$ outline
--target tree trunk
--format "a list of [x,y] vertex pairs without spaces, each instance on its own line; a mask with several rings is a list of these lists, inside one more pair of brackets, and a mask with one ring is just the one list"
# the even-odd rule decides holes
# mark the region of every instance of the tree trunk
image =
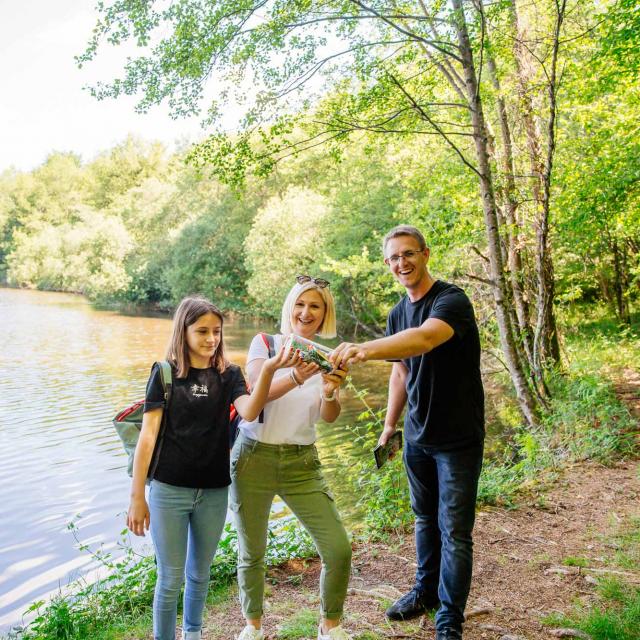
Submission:
[[610,243],[613,255],[614,277],[613,287],[615,297],[616,313],[621,322],[630,325],[631,321],[629,308],[627,300],[625,281],[627,280],[625,270],[625,257],[620,249],[617,239],[615,237]]
[[520,246],[520,226],[517,219],[517,212],[516,189],[511,127],[509,122],[505,100],[503,96],[497,74],[496,66],[491,52],[486,52],[489,76],[497,97],[497,108],[503,149],[500,159],[505,184],[502,190],[503,209],[505,213],[506,231],[507,260],[511,288],[523,350],[530,370],[533,371],[533,335],[531,327],[529,306],[524,296],[523,277],[524,272]]
[[541,137],[535,122],[530,91],[532,84],[529,80],[524,63],[531,58],[524,43],[526,33],[520,22],[516,2],[512,0],[511,9],[515,32],[514,43],[514,54],[525,134],[526,134],[532,180],[532,191],[535,208],[536,252],[535,257],[537,286],[536,296],[537,316],[534,337],[534,368],[537,379],[542,380],[544,367],[560,363],[560,350],[553,304],[555,295],[554,273],[549,241],[550,189],[555,143],[556,99],[556,67],[560,28],[564,17],[564,1],[559,10],[554,39],[552,66],[548,87],[549,93],[549,117],[547,125],[548,138],[546,160],[542,159],[542,150]]
[[471,122],[473,129],[481,193],[487,238],[496,314],[501,342],[506,361],[516,392],[521,410],[529,427],[535,427],[537,423],[537,405],[527,381],[515,344],[514,331],[506,304],[507,299],[497,214],[492,177],[488,153],[487,132],[478,88],[477,77],[463,8],[461,0],[451,0],[459,49],[464,75],[466,93],[471,107]]

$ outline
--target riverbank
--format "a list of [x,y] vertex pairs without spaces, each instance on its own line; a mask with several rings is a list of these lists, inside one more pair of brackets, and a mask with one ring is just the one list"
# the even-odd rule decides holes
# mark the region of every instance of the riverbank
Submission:
[[[571,620],[578,608],[589,609],[606,605],[606,595],[616,583],[629,592],[640,587],[640,538],[640,494],[639,463],[638,459],[617,463],[611,468],[589,462],[572,465],[545,491],[534,492],[519,501],[516,508],[486,508],[479,512],[475,532],[475,568],[464,633],[465,640],[512,638],[543,640],[554,636],[554,630],[577,624]],[[393,599],[410,588],[415,568],[412,535],[404,534],[384,543],[357,543],[354,548],[353,570],[344,625],[354,636],[364,640],[380,638],[433,638],[434,627],[431,617],[405,623],[390,623],[384,620],[384,610]],[[265,631],[268,637],[289,640],[314,637],[318,604],[317,586],[320,567],[317,559],[292,562],[268,571],[269,586],[265,603]],[[243,626],[234,586],[227,596],[209,609],[203,636],[205,640],[233,638]],[[608,635],[609,640],[625,640],[623,635]]]
[[[546,474],[542,482],[527,489],[508,507],[485,506],[478,514],[474,535],[475,566],[464,632],[465,640],[541,640],[556,637],[569,637],[598,640],[637,640],[640,636],[640,459],[636,456],[607,466],[589,461],[570,464],[559,473]],[[381,542],[359,542],[354,545],[353,565],[344,626],[359,640],[394,638],[432,639],[435,630],[432,615],[404,623],[392,623],[384,619],[384,610],[393,600],[411,587],[416,565],[412,532],[404,532]],[[314,637],[317,622],[319,559],[289,561],[268,571],[265,605],[265,632],[268,638],[291,640]],[[208,610],[203,640],[233,638],[243,626],[235,585]],[[635,423],[634,439],[640,445],[640,373],[628,367],[618,370],[615,380],[615,394],[626,405]]]
[[[628,411],[640,407],[640,343],[635,335],[598,323],[573,336],[568,330],[566,347],[572,366],[553,379],[553,405],[536,432],[514,427],[486,459],[480,486],[477,538],[479,591],[473,590],[471,609],[486,601],[485,626],[477,632],[489,639],[506,635],[529,637],[516,623],[532,605],[526,598],[530,591],[551,615],[570,613],[577,590],[559,588],[554,582],[543,583],[551,595],[549,602],[535,595],[539,577],[534,567],[551,577],[592,576],[584,581],[596,602],[599,587],[590,582],[610,569],[635,572],[637,568],[637,523],[632,508],[637,501],[638,417]],[[368,455],[341,467],[340,482],[351,487],[360,498],[359,512],[362,517],[354,531],[355,559],[347,625],[362,640],[383,636],[429,634],[428,622],[424,628],[386,627],[381,616],[385,604],[407,586],[413,573],[410,525],[412,521],[402,465],[398,462],[386,465],[380,473],[373,470]],[[20,637],[41,640],[52,638],[107,640],[150,639],[150,604],[154,573],[152,558],[141,562],[133,555],[114,566],[113,580],[69,590],[45,610],[40,602],[42,617]],[[317,602],[317,560],[292,561],[270,570],[269,603],[270,636],[279,640],[313,637]],[[216,558],[207,633],[209,638],[230,637],[240,622],[235,593],[235,533],[229,529]],[[309,545],[298,529],[291,526],[277,544],[271,544],[272,564],[310,553]],[[372,408],[360,413],[352,430],[354,447],[368,452],[379,431],[378,413]],[[339,457],[345,453],[339,446],[326,449]],[[614,584],[608,594],[622,599]],[[373,588],[384,583],[390,587],[382,593]],[[600,538],[617,547],[598,546]],[[507,531],[490,529],[494,522]],[[489,562],[484,570],[482,548]],[[618,636],[605,635],[601,639],[617,640]],[[579,484],[591,477],[589,488]],[[517,602],[511,610],[504,602]],[[611,493],[619,484],[625,490]],[[575,535],[568,530],[577,522]],[[609,491],[609,498],[595,489]],[[563,607],[551,607],[554,599]],[[623,476],[610,475],[620,469]],[[579,534],[582,529],[594,538]],[[511,620],[514,631],[504,623]]]
[[[465,640],[541,640],[556,637],[591,638],[595,640],[636,640],[640,615],[640,460],[636,458],[606,466],[587,461],[572,465],[550,483],[523,496],[511,507],[484,507],[478,514],[475,530],[475,569],[465,625]],[[384,618],[384,611],[391,601],[410,587],[415,569],[412,534],[408,531],[378,542],[357,541],[354,545],[353,566],[344,624],[357,640],[376,640],[386,638],[414,638],[431,640],[434,629],[432,616],[405,623],[389,623]],[[272,640],[294,640],[316,636],[320,560],[313,558],[290,560],[268,569],[265,603],[265,632]],[[203,640],[229,640],[243,627],[235,580],[225,561],[231,549],[223,548],[205,617]],[[151,640],[149,608],[141,607],[124,628],[121,622],[103,630],[99,637],[122,640]],[[94,637],[71,632],[62,636],[58,625],[56,632],[35,636],[41,639]],[[640,408],[640,392],[633,397]]]

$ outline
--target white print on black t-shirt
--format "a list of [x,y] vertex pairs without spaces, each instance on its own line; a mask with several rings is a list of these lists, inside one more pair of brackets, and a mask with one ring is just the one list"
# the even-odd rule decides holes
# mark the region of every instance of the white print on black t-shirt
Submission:
[[193,397],[208,397],[208,387],[205,385],[200,385],[194,384],[190,387]]

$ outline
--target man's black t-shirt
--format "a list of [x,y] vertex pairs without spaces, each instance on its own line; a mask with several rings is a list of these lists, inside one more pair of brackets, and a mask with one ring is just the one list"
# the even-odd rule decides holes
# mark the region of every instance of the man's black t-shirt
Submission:
[[[195,488],[220,488],[230,485],[229,426],[229,407],[238,397],[247,393],[246,383],[239,367],[230,364],[222,375],[213,367],[204,369],[190,368],[186,378],[177,378],[173,368],[173,386],[164,437],[159,459],[153,479],[176,486]],[[164,406],[164,395],[158,364],[152,370],[147,386],[144,412]]]
[[482,441],[484,437],[484,396],[480,372],[480,341],[472,305],[465,293],[457,286],[436,280],[427,294],[414,303],[406,296],[392,309],[388,317],[386,335],[392,335],[409,328],[420,327],[428,318],[437,318],[447,323],[454,331],[452,338],[428,353],[402,360],[409,371],[406,383],[407,395],[407,410],[405,416],[405,437],[410,443],[442,450],[449,450],[473,445]]

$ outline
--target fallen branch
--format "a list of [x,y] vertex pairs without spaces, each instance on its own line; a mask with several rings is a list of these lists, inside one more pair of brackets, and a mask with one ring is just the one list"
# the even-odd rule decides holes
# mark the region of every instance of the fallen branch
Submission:
[[547,568],[544,572],[545,575],[554,574],[569,575],[584,574],[599,574],[623,576],[635,582],[640,580],[640,577],[637,573],[606,568],[583,567],[575,566],[568,566],[558,565]]
[[585,571],[598,574],[611,574],[630,577],[635,578],[640,578],[637,573],[630,572],[611,569],[603,568],[594,568],[586,567],[581,570]]
[[401,596],[403,594],[398,589],[390,585],[381,585],[371,589],[361,589],[353,587],[349,589],[349,595],[356,595],[386,599],[395,599]]
[[483,624],[477,625],[480,629],[497,633],[506,634],[508,633],[508,630],[503,627],[493,624],[486,623],[488,624]]
[[592,640],[591,636],[584,632],[576,629],[566,628],[560,628],[556,629],[553,629],[548,632],[555,637],[563,638],[565,637],[578,638],[582,640]]

